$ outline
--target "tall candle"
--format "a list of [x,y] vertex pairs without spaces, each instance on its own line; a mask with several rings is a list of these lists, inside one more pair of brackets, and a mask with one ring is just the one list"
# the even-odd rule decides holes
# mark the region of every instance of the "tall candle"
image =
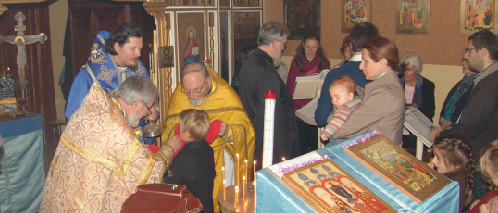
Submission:
[[224,179],[223,182],[223,200],[226,200],[226,183]]
[[237,179],[236,181],[236,185],[239,185],[240,183],[240,172],[239,167],[240,169],[239,160],[239,153],[236,154],[237,162],[236,175]]
[[227,199],[226,198],[226,195],[225,197],[226,193],[225,191],[226,187],[225,174],[225,169],[226,168],[222,167],[222,173],[223,177],[222,175],[223,181],[223,200]]
[[248,174],[249,176],[248,171],[248,161],[246,160],[244,160],[245,164],[245,171],[244,175],[247,176],[248,179]]
[[237,204],[239,196],[239,187],[237,186],[235,186],[235,193],[236,191],[235,196],[234,208],[237,208]]
[[243,196],[242,202],[246,201],[245,200],[246,188],[246,176],[243,176],[243,188],[242,192]]
[[254,177],[253,175],[254,180],[254,184],[256,181],[256,175],[255,177],[256,169],[256,160],[254,160],[253,167]]

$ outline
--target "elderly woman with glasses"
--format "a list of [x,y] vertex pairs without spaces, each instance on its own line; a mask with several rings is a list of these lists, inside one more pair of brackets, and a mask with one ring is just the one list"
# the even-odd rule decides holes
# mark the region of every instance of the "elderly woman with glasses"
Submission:
[[[294,89],[294,85],[297,77],[315,75],[326,69],[330,69],[330,61],[326,58],[320,45],[320,39],[318,35],[313,33],[310,33],[305,35],[300,45],[297,47],[296,52],[291,65],[287,79],[287,87],[292,98],[293,97]],[[312,151],[318,148],[318,131],[316,126],[310,125],[296,117],[301,145],[301,151],[305,153]],[[312,100],[310,99],[301,99],[299,100],[293,100],[294,111],[300,109]]]
[[[434,95],[435,87],[434,83],[422,76],[420,74],[422,70],[422,61],[417,53],[407,53],[402,56],[401,61],[405,63],[407,67],[406,67],[403,78],[400,81],[404,88],[406,105],[408,109],[417,109],[421,111],[424,115],[432,121],[435,113],[435,97]],[[403,148],[416,148],[417,137],[410,133],[405,129],[403,132]]]
[[478,72],[469,68],[468,61],[462,58],[462,71],[464,74],[463,79],[458,82],[449,92],[445,99],[440,115],[439,124],[444,129],[450,128],[451,124],[456,123],[471,94],[474,83],[474,79]]

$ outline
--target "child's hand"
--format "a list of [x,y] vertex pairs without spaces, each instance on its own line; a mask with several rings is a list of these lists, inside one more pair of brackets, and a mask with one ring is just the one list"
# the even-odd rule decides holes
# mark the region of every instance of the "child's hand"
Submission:
[[475,200],[474,203],[473,201],[469,207],[469,209],[472,209],[479,203],[480,199]]
[[320,136],[321,140],[325,141],[329,140],[329,136],[325,135],[326,134],[321,134]]

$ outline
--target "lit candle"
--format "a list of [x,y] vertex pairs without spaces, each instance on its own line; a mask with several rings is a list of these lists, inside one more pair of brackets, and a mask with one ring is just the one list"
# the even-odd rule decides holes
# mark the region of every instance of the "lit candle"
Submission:
[[226,198],[225,194],[226,194],[225,190],[226,188],[225,173],[225,169],[226,168],[222,167],[222,173],[223,177],[222,175],[223,181],[223,200],[227,199]]
[[282,157],[282,161],[285,161],[286,160],[285,157]]
[[226,168],[222,167],[222,173],[223,177],[222,175],[223,180],[227,179],[225,177],[225,169]]
[[255,177],[256,169],[256,160],[254,160],[253,167],[254,177],[253,175],[254,180],[254,184],[256,181],[256,175]]
[[235,197],[234,208],[237,208],[237,204],[239,196],[239,187],[237,186],[235,186],[235,193],[236,191]]
[[246,176],[243,176],[243,188],[242,192],[243,196],[242,202],[246,201],[245,200],[246,188]]
[[223,200],[226,200],[226,186],[225,188],[226,184],[224,179],[223,182]]
[[246,178],[250,178],[248,176],[248,161],[246,160],[244,160],[245,164],[245,171],[244,175],[248,177]]
[[236,185],[239,185],[240,183],[240,174],[239,170],[240,172],[239,167],[240,169],[239,160],[239,153],[236,154],[237,162],[236,175],[237,179],[236,181]]

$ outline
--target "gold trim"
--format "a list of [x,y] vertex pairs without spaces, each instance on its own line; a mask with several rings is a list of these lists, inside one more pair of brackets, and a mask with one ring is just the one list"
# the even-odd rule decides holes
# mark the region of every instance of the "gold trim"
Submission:
[[141,147],[141,143],[136,138],[131,146],[125,154],[121,164],[119,164],[111,160],[105,158],[97,154],[90,150],[84,148],[79,145],[73,141],[64,133],[61,136],[60,141],[69,149],[84,158],[100,165],[116,174],[119,177],[123,178],[130,167],[130,163],[134,156]]
[[156,163],[156,161],[153,154],[151,152],[151,155],[149,157],[147,164],[146,164],[141,176],[137,184],[140,185],[146,184],[148,180],[149,180],[153,170]]
[[[226,108],[218,109],[204,110],[205,112],[209,114],[212,113],[217,113],[225,111],[233,111],[231,110],[237,111],[241,111],[245,113],[245,110],[243,108],[239,107],[228,107]],[[176,117],[177,117],[181,114],[179,113],[175,113],[177,114],[172,114],[167,116],[165,119],[166,120]]]
[[73,141],[64,133],[61,136],[60,141],[69,149],[84,158],[88,160],[98,164],[111,171],[120,177],[124,177],[124,173],[125,173],[121,167],[115,162],[107,159],[91,151],[80,146]]

